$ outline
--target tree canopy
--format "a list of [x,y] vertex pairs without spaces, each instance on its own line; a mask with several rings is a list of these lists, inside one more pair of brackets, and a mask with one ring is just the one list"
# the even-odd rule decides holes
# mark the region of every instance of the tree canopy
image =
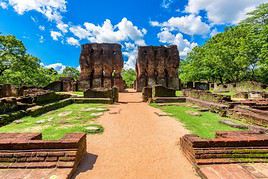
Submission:
[[123,80],[126,82],[127,86],[128,87],[132,87],[134,84],[135,78],[136,80],[136,73],[134,69],[124,69],[122,73]]
[[197,81],[204,80],[214,82],[226,83],[233,82],[237,82],[249,80],[260,81],[258,82],[268,83],[268,20],[268,3],[259,6],[257,9],[249,13],[247,19],[246,19],[236,26],[230,27],[225,30],[225,32],[217,34],[206,42],[203,46],[195,47],[192,52],[190,52],[185,60],[181,63],[180,76],[183,82],[192,81]]
[[0,84],[11,84],[19,86],[24,86],[22,85],[31,86],[37,86],[41,87],[45,86],[51,82],[57,80],[62,76],[70,76],[77,80],[79,75],[79,71],[71,67],[66,67],[62,74],[58,74],[57,70],[46,68],[42,66],[39,59],[27,53],[26,49],[23,43],[14,36],[9,35],[5,36],[0,34]]

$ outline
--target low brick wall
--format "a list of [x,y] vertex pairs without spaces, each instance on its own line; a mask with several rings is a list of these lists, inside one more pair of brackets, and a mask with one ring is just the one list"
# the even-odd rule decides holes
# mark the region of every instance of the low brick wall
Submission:
[[245,131],[236,131],[234,132],[218,132],[215,139],[208,140],[200,138],[196,135],[186,135],[181,138],[180,143],[182,150],[187,158],[194,164],[201,165],[214,164],[237,163],[248,163],[257,162],[268,163],[267,155],[268,151],[268,134],[263,134]]
[[186,98],[184,97],[155,97],[157,98],[153,98],[152,101],[152,102],[159,103],[184,103],[186,102]]
[[239,119],[245,119],[249,122],[254,124],[264,126],[268,126],[268,110],[263,110],[255,109],[249,106],[242,105],[238,105],[234,107],[234,109],[229,110],[229,115]]
[[103,88],[87,89],[88,90],[84,91],[84,98],[89,98],[93,99],[95,98],[104,99],[108,99],[108,98],[112,99],[113,102],[118,102],[119,100],[119,89],[116,87],[114,87],[109,89]]
[[42,141],[42,135],[38,133],[4,133],[0,135],[0,169],[30,169],[37,168],[35,169],[50,168],[72,168],[69,178],[73,175],[81,160],[86,154],[86,134],[78,133],[72,134],[68,134],[60,140],[56,141]]
[[194,98],[203,100],[211,102],[222,103],[227,103],[232,101],[231,98],[231,96],[224,95],[218,94],[214,94],[208,91],[202,90],[197,90],[185,89],[187,90],[183,90],[183,92],[184,96]]
[[215,102],[211,102],[199,99],[191,98],[192,97],[188,97],[186,98],[186,102],[187,102],[199,105],[200,106],[205,107],[209,109],[210,109],[210,111],[218,113],[223,116],[226,115],[227,111],[229,110],[230,106],[226,104],[217,103]]

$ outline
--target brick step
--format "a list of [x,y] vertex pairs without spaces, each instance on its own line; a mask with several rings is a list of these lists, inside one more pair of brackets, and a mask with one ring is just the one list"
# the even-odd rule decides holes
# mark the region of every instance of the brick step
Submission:
[[186,98],[184,97],[155,97],[154,99],[153,97],[153,102],[158,103],[177,103],[186,102]]
[[186,135],[181,138],[180,142],[181,148],[186,157],[194,164],[214,164],[237,163],[260,162],[268,163],[268,135],[259,133],[251,132],[243,132],[240,131],[236,132],[218,132],[215,139],[208,140],[200,138],[195,135]]
[[71,161],[67,162],[66,161],[64,162],[18,162],[8,162],[0,163],[0,169],[32,169],[37,168],[41,169],[46,168],[73,168],[75,164],[75,162],[74,161],[70,162]]
[[267,158],[268,160],[268,153],[264,154],[265,153],[258,153],[252,154],[246,153],[248,154],[193,154],[194,158],[199,159],[203,159],[220,158]]
[[248,158],[219,158],[215,159],[196,159],[195,162],[196,164],[201,165],[218,164],[222,164],[239,163],[267,163],[268,161],[268,159],[252,158],[248,159]]

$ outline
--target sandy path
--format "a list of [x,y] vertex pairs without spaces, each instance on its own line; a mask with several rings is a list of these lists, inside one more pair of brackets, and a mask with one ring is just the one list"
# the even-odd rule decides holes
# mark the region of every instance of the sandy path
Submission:
[[130,179],[144,179],[148,178],[153,179],[179,179],[177,178],[185,179],[198,178],[191,165],[183,155],[179,148],[178,142],[180,137],[187,133],[180,123],[169,117],[158,117],[154,112],[159,110],[151,107],[145,103],[141,103],[141,93],[121,93],[120,98],[121,104],[111,106],[111,111],[117,111],[121,110],[119,114],[110,114],[110,112],[104,113],[106,114],[97,120],[104,126],[105,132],[101,135],[89,135],[87,150],[89,154],[83,161],[79,168],[76,178],[105,179]]

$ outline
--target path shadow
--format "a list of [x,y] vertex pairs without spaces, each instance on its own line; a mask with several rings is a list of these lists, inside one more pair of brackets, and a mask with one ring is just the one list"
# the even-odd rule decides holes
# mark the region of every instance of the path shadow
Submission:
[[82,160],[79,165],[75,173],[72,178],[73,179],[81,173],[83,173],[93,169],[98,157],[99,156],[94,154],[88,153],[87,153]]

